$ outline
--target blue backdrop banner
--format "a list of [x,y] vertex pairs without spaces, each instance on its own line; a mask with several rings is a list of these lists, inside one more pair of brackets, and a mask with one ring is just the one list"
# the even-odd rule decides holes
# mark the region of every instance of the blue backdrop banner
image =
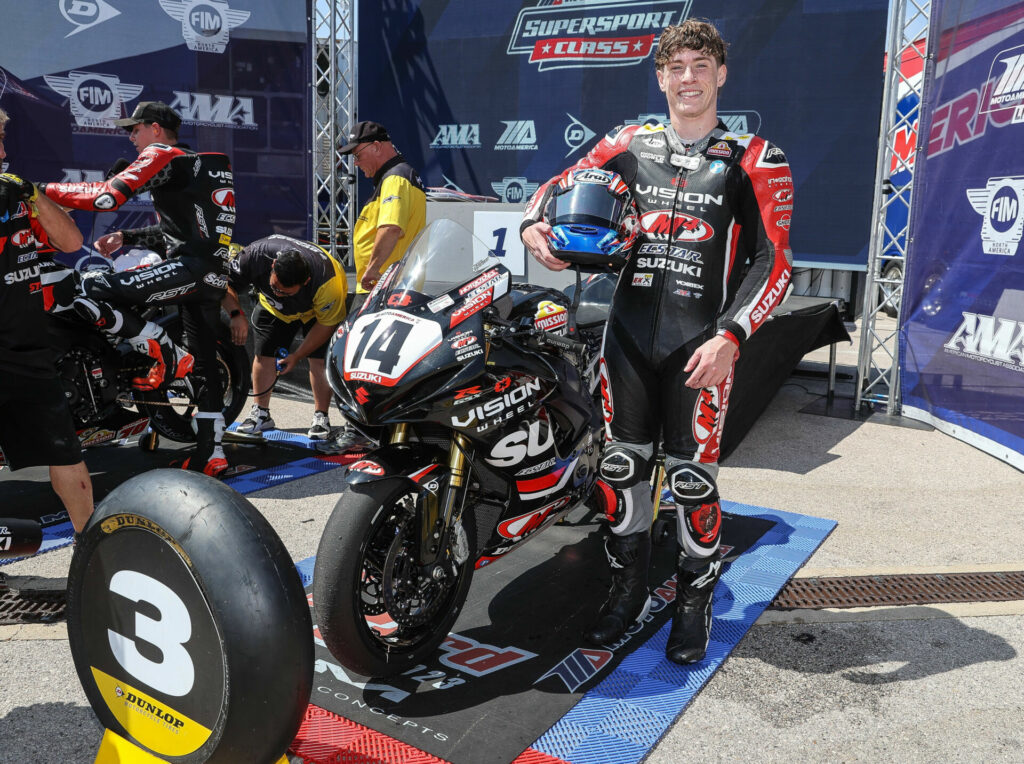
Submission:
[[1024,227],[1024,154],[1019,150],[1024,133],[1024,2],[939,0],[932,5],[931,39],[938,42],[933,69],[926,73],[920,152],[916,172],[900,342],[903,414],[934,425],[1024,470],[1024,253],[1020,244]]
[[[113,120],[130,114],[139,101],[163,100],[183,117],[179,140],[197,150],[225,152],[232,160],[238,215],[233,237],[242,244],[274,232],[309,237],[311,210],[309,0],[42,0],[15,4],[4,12],[3,52],[0,56],[0,104],[11,116],[6,142],[9,170],[34,181],[100,181],[117,158],[133,159],[136,153],[124,130],[113,126]],[[91,259],[91,243],[106,231],[152,224],[155,219],[148,193],[141,195],[113,213],[74,213],[86,237],[86,248],[74,258],[83,266]]]
[[385,123],[399,148],[432,186],[447,186],[516,203],[526,199],[538,185],[583,156],[598,139],[615,126],[666,114],[665,96],[658,89],[653,69],[653,52],[662,28],[693,16],[711,18],[730,44],[727,79],[718,108],[725,122],[734,130],[756,132],[784,148],[793,169],[796,199],[792,231],[793,250],[799,263],[863,269],[866,264],[881,102],[887,0],[805,0],[796,3],[772,0],[727,4],[705,0],[532,0],[485,4],[478,0],[401,0],[384,4],[374,0],[359,7],[359,117]]

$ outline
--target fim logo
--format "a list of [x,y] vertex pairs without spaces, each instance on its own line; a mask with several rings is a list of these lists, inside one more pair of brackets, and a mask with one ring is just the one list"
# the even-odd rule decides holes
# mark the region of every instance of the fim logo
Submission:
[[257,129],[258,126],[254,119],[253,98],[180,91],[174,91],[175,100],[169,106],[180,114],[183,123],[204,126],[215,126],[239,129]]
[[570,124],[566,128],[564,134],[564,140],[569,149],[565,157],[569,156],[578,150],[592,138],[597,134],[569,113],[566,113],[570,120]]
[[562,680],[569,692],[574,692],[585,683],[594,677],[606,666],[613,656],[612,651],[596,649],[578,648],[562,661],[534,682],[536,684],[549,677],[557,677]]
[[506,121],[501,122],[506,126],[496,145],[494,150],[537,150],[535,124],[533,120],[520,120]]
[[44,75],[45,82],[52,90],[69,99],[71,112],[77,124],[82,127],[118,130],[112,120],[122,117],[122,106],[128,101],[135,99],[144,90],[142,85],[121,83],[117,76],[76,70],[68,73],[68,76]]
[[440,124],[437,134],[429,146],[434,149],[454,149],[481,148],[479,123],[469,123],[465,124]]
[[181,22],[182,33],[188,49],[200,52],[223,53],[229,41],[229,31],[243,24],[251,16],[251,12],[232,10],[227,3],[220,0],[159,0],[160,5],[165,12],[174,19]]
[[1022,214],[1022,202],[1024,202],[1024,176],[990,178],[985,188],[966,189],[966,194],[972,206],[983,218],[981,230],[982,247],[985,254],[1012,256],[1017,252],[1024,228],[1024,214]]
[[499,182],[492,182],[491,186],[501,201],[513,204],[518,204],[526,201],[539,188],[539,183],[529,183],[525,177],[505,177]]
[[121,14],[121,12],[104,0],[60,0],[59,9],[63,17],[75,27],[72,31],[65,35],[65,39],[87,29]]
[[987,114],[1005,108],[1014,107],[1011,123],[1024,122],[1024,65],[1024,45],[1004,50],[997,54],[991,65],[988,80],[996,79],[989,100],[980,113]]

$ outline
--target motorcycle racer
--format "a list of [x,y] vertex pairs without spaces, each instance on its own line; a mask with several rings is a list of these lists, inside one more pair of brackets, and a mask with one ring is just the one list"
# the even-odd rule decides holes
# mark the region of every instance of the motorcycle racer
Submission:
[[[46,183],[38,186],[48,198],[65,207],[96,211],[113,211],[138,194],[149,190],[159,217],[158,225],[106,234],[94,244],[101,254],[110,255],[124,244],[144,246],[164,254],[167,262],[149,268],[94,276],[83,281],[80,294],[73,296],[73,307],[96,326],[125,339],[154,360],[148,374],[135,380],[136,388],[149,391],[191,372],[195,359],[197,374],[206,379],[196,416],[199,447],[186,466],[214,475],[228,468],[220,443],[223,430],[223,383],[217,371],[215,326],[219,323],[220,303],[227,287],[228,255],[235,218],[233,180],[229,160],[223,153],[198,153],[176,140],[181,117],[163,102],[140,102],[131,117],[114,122],[127,130],[138,152],[137,159],[105,181],[81,183]],[[188,352],[176,346],[156,323],[146,321],[119,306],[172,305],[180,305]]]
[[717,94],[726,81],[726,46],[713,24],[692,19],[663,30],[655,57],[656,75],[670,112],[669,122],[615,128],[573,167],[540,187],[528,204],[520,232],[525,246],[539,262],[557,271],[568,266],[548,246],[552,230],[544,215],[557,184],[578,168],[598,168],[618,173],[629,186],[638,214],[637,241],[619,276],[604,337],[601,372],[607,440],[597,491],[610,525],[606,549],[613,576],[609,597],[586,638],[597,645],[615,643],[633,622],[645,616],[650,604],[647,581],[653,503],[648,483],[660,437],[664,445],[667,484],[678,506],[677,606],[666,651],[674,663],[694,663],[704,658],[710,631],[712,593],[723,569],[719,556],[721,513],[717,483],[719,448],[735,363],[741,347],[781,300],[790,279],[792,258],[788,240],[792,206],[792,177],[784,151],[756,135],[731,133],[717,117]]

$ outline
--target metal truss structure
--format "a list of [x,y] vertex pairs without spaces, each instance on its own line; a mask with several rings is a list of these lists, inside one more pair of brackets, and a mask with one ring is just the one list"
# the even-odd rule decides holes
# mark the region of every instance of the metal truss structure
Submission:
[[[921,42],[931,11],[931,0],[891,0],[886,75],[882,106],[868,266],[862,314],[855,410],[859,411],[864,404],[885,404],[886,414],[898,414],[900,405],[898,349],[899,331],[899,315],[895,324],[884,315],[901,305],[907,245],[912,241],[909,236],[910,211],[912,198],[914,161],[901,158],[898,147],[917,131],[924,77],[907,77],[901,69],[918,58],[922,64],[931,56],[932,40],[928,40],[926,49],[922,50]],[[905,207],[906,214],[893,216],[907,222],[898,230],[889,230],[888,213],[893,204]],[[918,95],[918,104],[906,114],[897,114],[897,103],[911,92]],[[910,171],[910,181],[895,187],[889,180],[890,173]],[[914,155],[923,148],[918,141]]]
[[341,139],[356,119],[357,88],[356,67],[356,0],[312,0],[313,78],[312,107],[313,143],[313,238],[341,262],[348,262],[350,254],[350,233],[354,227],[356,211],[354,204],[351,159],[338,154],[338,147],[346,142]]

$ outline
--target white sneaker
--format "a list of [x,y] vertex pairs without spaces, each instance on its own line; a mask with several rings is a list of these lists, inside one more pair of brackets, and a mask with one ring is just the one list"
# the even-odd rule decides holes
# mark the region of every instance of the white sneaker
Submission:
[[307,437],[312,440],[326,440],[330,434],[331,428],[327,413],[322,411],[315,411],[311,425],[307,433]]
[[264,409],[253,403],[247,418],[238,426],[237,431],[244,434],[254,434],[263,432],[274,428],[275,424],[270,415],[269,409]]

